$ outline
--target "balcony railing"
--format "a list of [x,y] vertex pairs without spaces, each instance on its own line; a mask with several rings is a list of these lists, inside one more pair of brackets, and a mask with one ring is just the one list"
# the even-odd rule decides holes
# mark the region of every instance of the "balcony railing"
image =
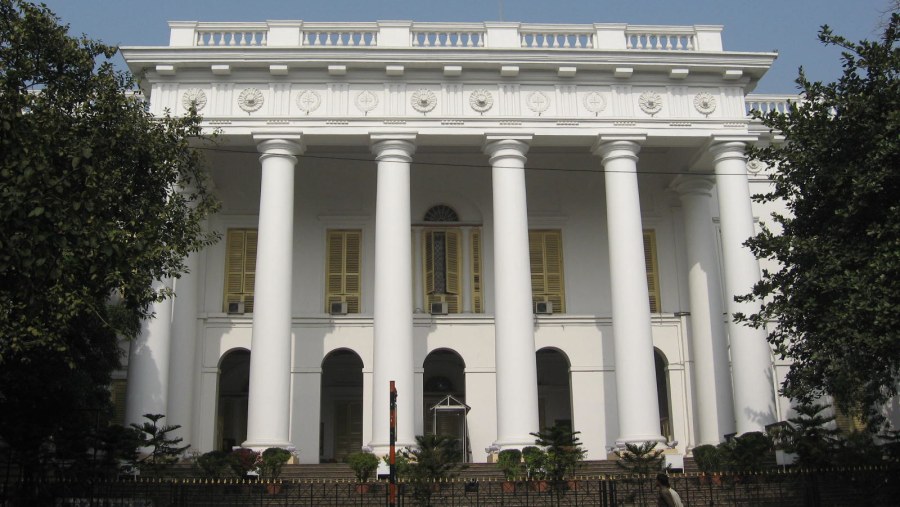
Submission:
[[791,103],[799,102],[800,98],[798,95],[774,95],[752,94],[746,96],[745,101],[746,112],[749,116],[753,110],[759,111],[764,114],[775,111],[781,113],[786,113],[789,109]]
[[276,21],[240,23],[170,21],[170,46],[219,47],[303,47],[464,48],[569,50],[701,51],[722,52],[721,26],[704,25],[684,26],[655,26],[616,24],[541,24],[492,22],[476,23],[443,23],[400,21],[385,21],[362,23],[331,23],[292,21]]

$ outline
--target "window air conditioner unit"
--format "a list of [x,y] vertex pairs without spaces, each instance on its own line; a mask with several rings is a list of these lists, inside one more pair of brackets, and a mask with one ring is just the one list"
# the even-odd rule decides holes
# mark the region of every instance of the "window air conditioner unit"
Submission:
[[448,311],[447,302],[433,302],[430,306],[430,314],[435,315],[447,315]]
[[229,302],[227,306],[227,314],[245,314],[245,307],[243,302]]
[[347,304],[346,302],[330,302],[330,315],[345,315],[348,313]]
[[534,314],[553,314],[553,307],[552,302],[546,301],[536,302],[534,305]]

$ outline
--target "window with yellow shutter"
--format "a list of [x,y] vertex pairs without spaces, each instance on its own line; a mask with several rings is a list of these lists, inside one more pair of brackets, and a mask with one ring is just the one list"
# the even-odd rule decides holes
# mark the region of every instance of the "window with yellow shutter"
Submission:
[[643,235],[644,255],[647,283],[649,298],[650,313],[659,313],[661,310],[659,281],[656,244],[655,235],[655,231],[651,230],[644,230]]
[[361,230],[328,230],[327,234],[326,255],[326,282],[325,311],[330,313],[334,303],[346,303],[346,313],[359,313],[361,297]]
[[531,269],[532,295],[534,304],[550,302],[552,306],[552,313],[565,313],[564,276],[561,231],[557,230],[534,230],[529,232],[529,252]]
[[230,229],[227,231],[226,248],[224,310],[228,311],[238,305],[243,305],[243,312],[249,313],[253,312],[256,258],[257,254],[257,229]]
[[423,231],[424,288],[427,305],[444,302],[447,306],[447,313],[460,313],[462,309],[460,275],[460,234],[458,229],[452,228],[428,229]]

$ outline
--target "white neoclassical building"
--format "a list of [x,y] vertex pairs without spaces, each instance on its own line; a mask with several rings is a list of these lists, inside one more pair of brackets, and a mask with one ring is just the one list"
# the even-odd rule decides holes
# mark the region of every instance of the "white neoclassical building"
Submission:
[[218,135],[215,146],[205,146],[212,185],[224,206],[206,225],[223,239],[188,259],[190,273],[174,281],[175,298],[158,305],[132,350],[116,387],[127,394],[126,422],[139,421],[144,413],[164,413],[197,452],[242,446],[295,446],[303,463],[337,460],[365,446],[383,454],[389,442],[389,382],[398,388],[398,444],[413,444],[415,435],[436,431],[464,437],[469,459],[484,462],[494,450],[529,445],[538,429],[564,423],[580,433],[590,459],[601,459],[619,442],[664,441],[682,453],[701,443],[717,443],[727,434],[756,431],[782,418],[789,405],[775,394],[785,366],[775,361],[762,331],[734,324],[728,316],[743,309],[732,296],[748,292],[761,273],[758,261],[742,244],[769,213],[749,199],[768,184],[765,172],[744,157],[748,144],[768,141],[768,133],[748,118],[748,108],[783,107],[788,98],[749,95],[776,55],[725,51],[719,26],[549,25],[510,23],[421,23],[417,22],[325,23],[272,21],[257,23],[172,22],[169,46],[122,48],[129,67],[139,75],[152,112],[182,114],[193,105]]

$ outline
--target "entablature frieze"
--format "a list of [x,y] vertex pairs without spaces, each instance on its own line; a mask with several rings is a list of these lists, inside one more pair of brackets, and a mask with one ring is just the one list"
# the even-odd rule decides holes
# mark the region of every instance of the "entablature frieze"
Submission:
[[745,128],[748,118],[744,93],[740,86],[573,83],[450,82],[446,81],[416,82],[316,82],[169,82],[152,84],[149,109],[155,114],[184,114],[193,107],[209,125],[221,126],[251,123],[257,125],[312,125],[327,123],[332,126],[367,125],[374,123],[397,125],[440,125],[446,127],[477,125],[521,126],[526,124],[561,127],[578,127],[594,124],[614,124],[619,127],[646,126],[653,128]]

